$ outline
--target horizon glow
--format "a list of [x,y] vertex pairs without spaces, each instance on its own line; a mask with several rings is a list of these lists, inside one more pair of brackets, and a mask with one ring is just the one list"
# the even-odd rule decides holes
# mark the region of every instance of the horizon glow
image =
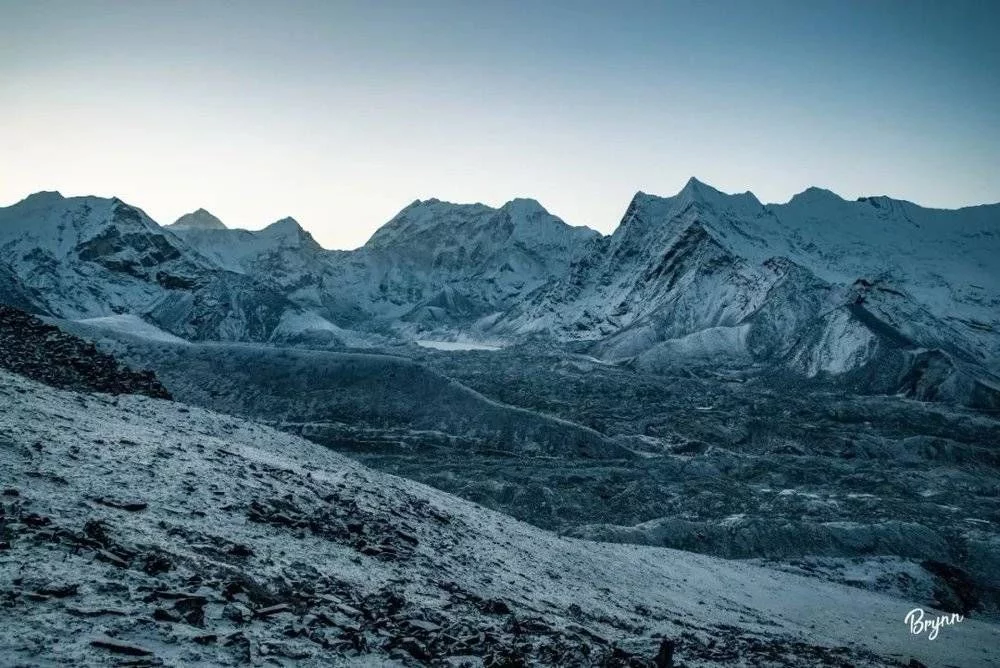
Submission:
[[516,197],[533,197],[568,223],[611,232],[636,190],[671,196],[692,176],[724,192],[752,191],[763,202],[783,202],[812,185],[852,198],[883,194],[942,209],[1000,201],[1000,6],[990,2],[668,2],[480,2],[433,0],[426,2],[204,2],[0,1],[0,203],[7,206],[38,190],[57,190],[66,195],[118,196],[165,224],[202,206],[231,227],[258,229],[292,215],[326,248],[354,248],[415,198],[500,205]]

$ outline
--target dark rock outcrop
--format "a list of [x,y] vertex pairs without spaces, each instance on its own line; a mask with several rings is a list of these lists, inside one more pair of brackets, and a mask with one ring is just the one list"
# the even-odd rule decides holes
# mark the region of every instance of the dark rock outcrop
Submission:
[[93,344],[66,333],[15,307],[0,304],[0,367],[57,388],[118,394],[140,394],[156,398],[171,399],[170,395],[151,370],[135,371],[120,363],[112,356],[99,352]]

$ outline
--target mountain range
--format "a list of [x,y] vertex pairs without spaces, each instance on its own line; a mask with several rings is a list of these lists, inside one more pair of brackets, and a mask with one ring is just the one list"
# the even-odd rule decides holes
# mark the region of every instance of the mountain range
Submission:
[[603,361],[653,372],[676,366],[707,364],[926,400],[947,400],[983,408],[1000,408],[1000,204],[941,211],[882,196],[848,201],[828,191],[812,187],[784,204],[763,204],[751,193],[727,195],[693,178],[673,198],[637,193],[612,235],[569,225],[531,199],[515,199],[498,208],[430,200],[413,202],[378,230],[363,247],[350,251],[325,250],[291,217],[257,231],[230,229],[203,208],[161,227],[140,209],[120,200],[38,193],[0,211],[0,300],[41,314],[76,320],[136,318],[170,335],[193,341],[235,341],[361,348],[426,339],[480,341],[509,345],[530,341],[569,347]]
[[[517,199],[498,207],[431,200],[411,203],[355,251],[325,250],[291,217],[257,231],[233,229],[202,208],[164,226],[122,200],[38,193],[0,212],[0,445],[0,564],[11,624],[0,624],[0,656],[32,666],[42,657],[84,666],[132,656],[138,664],[455,665],[996,665],[991,643],[1000,614],[1000,453],[998,204],[943,212],[884,197],[848,201],[813,187],[784,204],[763,204],[750,193],[728,195],[693,179],[671,198],[638,193],[611,235],[567,224],[533,200]],[[905,626],[906,615],[962,615],[930,643]]]

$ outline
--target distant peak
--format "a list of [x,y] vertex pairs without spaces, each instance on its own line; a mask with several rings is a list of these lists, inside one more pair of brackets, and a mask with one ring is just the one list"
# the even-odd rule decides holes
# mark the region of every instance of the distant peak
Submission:
[[272,242],[284,247],[310,248],[317,249],[322,248],[308,232],[293,217],[285,217],[254,233],[259,238],[268,239]]
[[179,218],[172,224],[167,227],[183,229],[227,229],[225,225],[215,216],[203,208],[200,208],[195,211],[184,215]]
[[707,186],[708,185],[702,182],[695,177],[691,176],[686,183],[682,190],[690,189]]
[[761,203],[751,191],[731,194],[723,192],[703,182],[692,176],[674,199],[693,202],[697,201],[701,202],[722,203],[727,207],[760,207]]
[[793,196],[788,204],[803,204],[823,202],[840,203],[846,201],[835,193],[829,190],[812,186],[802,192]]
[[442,210],[451,209],[457,210],[478,211],[486,210],[492,208],[480,203],[459,203],[432,197],[425,200],[416,199],[399,213],[414,209]]
[[693,199],[700,199],[713,198],[719,196],[725,196],[725,194],[711,186],[704,183],[692,176],[678,194],[678,196],[687,196]]
[[26,199],[39,198],[64,199],[62,195],[59,191],[52,190],[54,191],[39,191],[28,196]]
[[882,204],[894,201],[893,199],[887,195],[876,195],[872,196],[864,196],[858,197],[856,201],[859,202],[868,203],[874,206],[878,207]]
[[36,204],[42,204],[60,201],[65,199],[59,191],[39,191],[26,197],[22,202]]
[[286,233],[303,231],[303,229],[299,223],[292,217],[285,217],[272,223],[265,228],[265,231],[280,232]]
[[537,200],[529,198],[515,198],[505,203],[500,209],[512,214],[518,214],[526,216],[538,213],[549,213]]

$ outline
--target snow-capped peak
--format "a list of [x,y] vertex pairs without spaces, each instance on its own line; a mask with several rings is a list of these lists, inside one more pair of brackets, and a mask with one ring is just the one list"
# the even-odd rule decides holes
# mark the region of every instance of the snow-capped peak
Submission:
[[66,199],[57,191],[40,191],[27,196],[22,200],[7,208],[8,211],[16,210],[22,212],[24,217],[30,217],[44,211],[61,205]]
[[824,201],[837,202],[841,202],[845,201],[843,197],[832,191],[825,188],[818,188],[815,186],[810,186],[797,195],[793,195],[791,201],[796,202],[820,202]]
[[195,211],[184,215],[179,218],[172,224],[167,226],[173,228],[202,229],[227,229],[225,225],[215,216],[202,207]]
[[725,193],[703,182],[692,176],[687,182],[680,192],[671,199],[685,206],[694,202],[704,203],[725,208],[734,208],[742,210],[759,208],[761,203],[752,192],[748,191],[743,193],[731,194]]
[[695,197],[703,197],[710,193],[715,194],[722,194],[721,192],[699,180],[693,176],[688,179],[683,188],[679,191],[678,196],[687,195]]
[[321,247],[307,231],[292,217],[285,217],[269,225],[254,235],[260,239],[270,239],[284,246],[311,248],[321,251]]
[[[643,229],[661,228],[665,224],[678,220],[678,217],[693,208],[700,211],[711,210],[718,214],[725,213],[738,216],[756,217],[763,209],[763,205],[750,190],[739,194],[726,194],[692,176],[680,191],[672,197],[663,197],[639,191],[634,195],[615,235],[621,235],[637,226]],[[685,219],[682,223],[685,224],[691,220]]]
[[470,225],[475,226],[475,222],[493,215],[496,210],[483,204],[457,204],[432,198],[427,200],[416,200],[402,210],[373,234],[366,244],[367,248],[384,248],[409,243],[422,235],[433,233],[454,235],[459,228]]
[[261,231],[276,235],[296,234],[304,231],[300,224],[293,217],[285,217],[267,226]]
[[54,202],[61,201],[66,198],[58,191],[40,191],[29,195],[20,202],[25,203],[31,203]]
[[692,176],[689,179],[681,190],[672,198],[687,202],[696,201],[712,201],[731,196],[703,182]]
[[529,198],[515,198],[505,203],[500,209],[513,215],[528,217],[538,214],[547,214],[549,213],[537,200]]

